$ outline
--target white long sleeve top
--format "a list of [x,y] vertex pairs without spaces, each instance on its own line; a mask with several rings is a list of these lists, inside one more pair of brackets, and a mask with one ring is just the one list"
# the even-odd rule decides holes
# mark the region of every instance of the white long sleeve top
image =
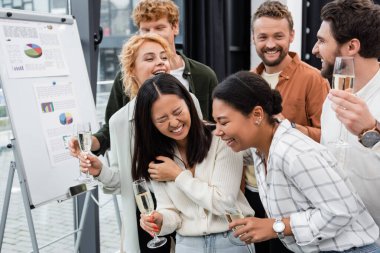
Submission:
[[[198,236],[228,231],[228,223],[224,215],[226,206],[226,200],[227,196],[231,196],[234,200],[236,199],[235,205],[245,216],[250,215],[254,215],[254,211],[250,206],[240,189],[243,165],[243,158],[242,153],[234,153],[219,137],[213,136],[211,146],[206,158],[200,163],[196,165],[194,178],[190,170],[186,170],[179,158],[174,158],[175,161],[183,170],[175,181],[165,182],[160,182],[152,181],[152,185],[157,199],[157,211],[163,215],[163,224],[160,233],[162,235],[170,234],[174,231],[183,236]],[[176,150],[176,156],[180,157],[178,150]]]
[[[124,211],[122,214],[123,232],[124,236],[122,239],[123,251],[130,253],[139,253],[140,251],[137,228],[136,211],[136,205],[132,185],[133,180],[131,172],[134,142],[134,133],[133,129],[134,111],[136,100],[135,98],[118,111],[111,117],[109,122],[110,128],[111,150],[110,157],[110,167],[104,164],[103,165],[101,172],[97,179],[103,184],[103,190],[105,193],[116,194],[121,194],[121,203]],[[202,116],[198,100],[192,93],[191,95],[200,118],[202,118]]]
[[[352,134],[340,123],[331,107],[331,101],[327,98],[323,106],[321,121],[321,143],[334,153],[339,163],[340,167],[344,169],[365,205],[378,226],[380,226],[380,203],[379,199],[380,189],[380,142],[371,148],[366,148],[358,141],[358,137]],[[365,101],[371,114],[380,122],[380,69],[375,76],[359,91],[355,95],[359,97]],[[344,132],[345,140],[350,144],[350,148],[344,149],[335,149],[333,145],[328,144],[339,139],[339,130]],[[380,237],[376,243],[380,246]]]

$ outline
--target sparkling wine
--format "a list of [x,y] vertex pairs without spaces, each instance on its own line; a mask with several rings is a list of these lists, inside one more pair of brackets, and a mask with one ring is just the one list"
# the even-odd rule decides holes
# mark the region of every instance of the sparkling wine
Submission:
[[[235,220],[244,218],[243,214],[238,210],[233,211],[235,212],[226,212],[225,215],[227,222],[230,223]],[[240,227],[241,226],[237,226],[232,229],[233,231]]]
[[78,135],[78,140],[80,149],[84,152],[89,152],[91,150],[92,138],[91,132],[79,132]]
[[233,214],[227,213],[225,213],[225,216],[228,222],[230,223],[235,220],[244,218],[244,216],[240,213]]
[[151,192],[143,192],[143,193],[136,195],[136,202],[139,209],[141,213],[148,215],[150,215],[154,210],[154,205],[152,197],[150,193]]
[[343,90],[352,89],[354,84],[354,76],[344,75],[334,74],[333,77],[333,87],[334,89]]

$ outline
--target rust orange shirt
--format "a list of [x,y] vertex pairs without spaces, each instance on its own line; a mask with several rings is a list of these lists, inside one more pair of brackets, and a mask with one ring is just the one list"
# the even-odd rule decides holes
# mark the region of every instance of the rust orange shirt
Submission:
[[[323,103],[328,93],[330,86],[328,80],[322,77],[319,70],[300,60],[299,56],[293,52],[288,52],[292,59],[292,61],[281,71],[276,89],[280,92],[283,100],[282,104],[283,108],[282,114],[290,121],[294,122],[307,128],[309,137],[320,143],[321,128],[320,120]],[[257,68],[250,70],[261,75],[265,68],[262,62]]]

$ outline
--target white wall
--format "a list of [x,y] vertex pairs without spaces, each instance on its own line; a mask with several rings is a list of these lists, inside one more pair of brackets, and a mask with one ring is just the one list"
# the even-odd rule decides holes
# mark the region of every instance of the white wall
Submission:
[[[290,47],[290,50],[296,52],[300,55],[301,54],[302,24],[302,0],[278,0],[282,3],[287,5],[289,9],[292,14],[294,25],[295,34],[295,38],[293,42]],[[261,61],[261,60],[256,53],[256,51],[254,45],[252,45],[252,34],[251,36],[251,68],[257,66]],[[251,0],[251,17],[253,16],[252,15],[257,9],[265,0]]]

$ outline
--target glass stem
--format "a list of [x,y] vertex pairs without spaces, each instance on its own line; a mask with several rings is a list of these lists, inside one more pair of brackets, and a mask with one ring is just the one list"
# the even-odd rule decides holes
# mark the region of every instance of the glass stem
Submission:
[[155,243],[156,242],[160,241],[160,240],[156,233],[153,233],[154,237],[153,239]]
[[344,143],[345,141],[345,139],[343,134],[344,132],[342,128],[343,128],[343,124],[344,123],[340,122],[339,135],[339,141],[340,143]]

